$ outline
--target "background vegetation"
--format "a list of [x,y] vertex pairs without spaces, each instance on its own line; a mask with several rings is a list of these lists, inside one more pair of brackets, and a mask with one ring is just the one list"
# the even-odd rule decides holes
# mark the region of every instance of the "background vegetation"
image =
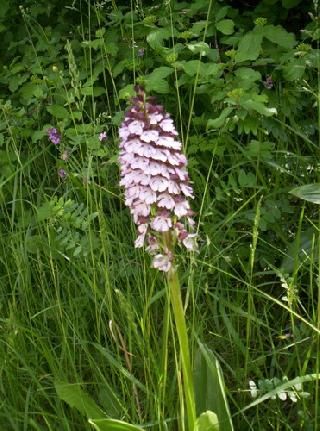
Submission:
[[[199,0],[190,1],[94,0],[62,1],[2,0],[0,11],[0,222],[0,422],[2,430],[90,430],[88,408],[73,409],[68,390],[72,393],[74,406],[82,389],[92,406],[94,401],[107,416],[134,423],[151,430],[178,430],[181,388],[177,342],[166,301],[163,276],[150,269],[149,257],[133,248],[135,230],[118,184],[118,128],[135,83],[143,83],[175,119],[188,159],[196,196],[193,203],[199,230],[199,253],[191,256],[181,252],[179,264],[188,325],[194,360],[199,413],[214,404],[215,385],[209,370],[202,367],[199,351],[206,354],[210,365],[217,357],[224,375],[226,392],[235,430],[318,430],[320,426],[320,309],[319,196],[319,188],[291,190],[319,180],[319,25],[318,2],[294,0],[229,1]],[[56,127],[63,137],[59,145],[51,144],[46,133],[50,127]],[[107,132],[107,139],[98,140],[101,132]]]

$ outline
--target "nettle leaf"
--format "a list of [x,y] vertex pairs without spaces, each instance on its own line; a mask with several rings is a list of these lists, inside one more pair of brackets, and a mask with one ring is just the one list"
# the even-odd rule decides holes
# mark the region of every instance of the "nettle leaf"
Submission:
[[158,29],[150,33],[147,37],[147,41],[151,48],[155,50],[161,50],[164,46],[164,45],[163,41],[170,38],[172,36],[172,32],[170,28],[161,28],[163,29]]
[[64,119],[69,117],[69,113],[67,110],[67,109],[60,105],[52,105],[47,107],[47,111],[54,117],[60,119]]
[[283,27],[279,25],[275,26],[270,24],[271,25],[266,25],[262,27],[263,31],[263,36],[272,42],[284,48],[289,49],[293,48],[295,44],[295,37],[293,33],[290,33],[286,31]]
[[290,191],[290,193],[299,198],[313,203],[318,204],[320,205],[320,183],[313,183],[315,184],[310,184],[295,188],[294,189]]
[[300,80],[303,76],[305,72],[306,67],[306,63],[304,59],[302,58],[296,58],[298,59],[294,59],[285,66],[282,68],[282,72],[285,79],[289,81],[293,81]]
[[216,24],[216,26],[217,30],[226,35],[231,35],[234,31],[234,22],[230,19],[224,19],[220,21]]
[[147,91],[154,91],[159,93],[164,94],[169,92],[169,87],[168,82],[164,80],[171,74],[173,73],[174,69],[169,67],[163,66],[158,68],[157,68],[151,73],[145,77],[145,83]]
[[261,81],[262,77],[260,73],[257,71],[251,68],[247,67],[241,67],[235,71],[235,76],[239,79],[245,81],[249,81],[253,82],[257,81]]
[[236,63],[252,60],[256,60],[260,54],[263,37],[263,34],[259,27],[251,31],[244,35],[244,37],[240,40],[235,58]]
[[243,100],[240,101],[240,105],[246,109],[250,111],[255,111],[262,115],[269,117],[278,113],[275,107],[268,108],[265,104],[268,100],[266,96],[265,95],[251,94],[247,99]]
[[203,77],[207,77],[209,76],[216,75],[222,70],[223,66],[222,64],[212,63],[205,63],[198,60],[191,60],[186,62],[182,61],[178,63],[183,69],[186,73],[188,75],[193,77],[197,74],[198,74]]

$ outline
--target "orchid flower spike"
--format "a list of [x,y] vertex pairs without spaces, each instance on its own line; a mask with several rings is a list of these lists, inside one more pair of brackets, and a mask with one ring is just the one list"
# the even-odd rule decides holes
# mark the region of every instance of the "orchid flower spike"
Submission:
[[172,266],[173,258],[173,246],[176,242],[181,244],[189,250],[196,250],[196,236],[193,232],[194,225],[193,214],[187,198],[193,198],[193,191],[189,181],[186,156],[181,152],[182,146],[172,119],[162,106],[157,104],[154,97],[147,97],[142,87],[138,86],[132,104],[126,112],[124,120],[119,129],[120,141],[120,158],[121,178],[120,185],[125,188],[125,204],[130,210],[139,233],[135,243],[135,248],[147,246],[147,250],[153,257],[152,266],[167,273]]

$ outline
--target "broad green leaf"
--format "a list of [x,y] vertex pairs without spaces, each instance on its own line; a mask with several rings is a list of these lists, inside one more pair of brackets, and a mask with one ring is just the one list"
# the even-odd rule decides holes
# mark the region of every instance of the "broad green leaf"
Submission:
[[125,100],[129,99],[133,97],[135,93],[133,84],[128,84],[130,85],[127,85],[119,91],[119,99],[121,100]]
[[35,131],[32,135],[32,141],[33,143],[37,142],[43,138],[43,137],[47,135],[46,131],[44,130],[39,130]]
[[244,169],[240,169],[238,172],[238,182],[240,187],[255,187],[256,185],[256,177],[252,172],[246,173]]
[[152,49],[157,50],[161,50],[163,47],[163,42],[165,39],[169,39],[172,35],[171,29],[169,28],[162,28],[151,32],[147,37],[147,41]]
[[196,43],[191,43],[187,44],[187,48],[191,51],[196,54],[201,54],[201,56],[207,56],[211,49],[207,43],[203,42],[194,42]]
[[275,26],[270,24],[263,27],[262,28],[263,32],[263,36],[272,42],[284,48],[289,49],[293,48],[293,47],[295,43],[295,37],[293,33],[288,33],[284,28],[279,25]]
[[303,76],[305,72],[306,67],[306,63],[304,59],[302,58],[295,58],[287,65],[282,68],[282,72],[285,79],[289,81],[293,81],[300,80]]
[[225,6],[221,7],[216,13],[215,16],[216,23],[217,22],[221,20],[225,17],[228,12],[228,11],[230,8],[230,6]]
[[68,383],[59,382],[55,382],[56,391],[60,399],[64,401],[70,406],[75,408],[81,413],[85,415],[90,418],[100,419],[101,418],[105,418],[105,414],[103,412],[92,399],[81,388],[79,383],[72,384]]
[[92,95],[96,97],[101,96],[99,95],[105,94],[106,90],[105,88],[101,87],[83,86],[80,91],[82,95],[92,96]]
[[214,119],[209,119],[207,123],[207,129],[209,130],[218,128],[224,125],[225,121],[229,115],[230,115],[234,108],[228,107],[221,112],[220,116]]
[[211,350],[208,348],[198,340],[198,344],[199,348],[195,355],[194,376],[195,397],[197,414],[209,410],[214,411],[218,418],[220,429],[222,431],[233,431],[232,421],[225,392],[225,386],[222,371],[218,361]]
[[234,22],[230,19],[223,19],[216,24],[216,28],[222,33],[226,35],[231,35],[234,31]]
[[109,419],[105,418],[106,419],[89,419],[89,423],[94,426],[94,428],[98,431],[143,431],[143,429],[142,428],[135,425],[129,424],[123,421],[113,419]]
[[301,265],[301,263],[309,260],[312,254],[315,262],[318,255],[318,247],[316,246],[316,242],[317,234],[314,228],[311,228],[306,231],[300,232],[297,233],[295,239],[289,244],[287,252],[282,261],[281,267],[281,271],[286,274],[292,274],[297,267]]
[[211,411],[208,411],[201,413],[201,415],[197,418],[196,423],[196,431],[219,431],[219,423],[217,415]]
[[263,39],[263,32],[259,29],[251,31],[244,35],[244,37],[240,39],[237,52],[234,60],[238,63],[250,60],[256,60],[260,54],[262,41]]
[[194,76],[198,73],[200,77],[205,77],[219,74],[219,72],[223,69],[223,65],[211,62],[206,63],[202,62],[199,60],[192,60],[188,61],[184,61],[178,62],[176,64],[182,67],[186,73],[186,74],[190,76]]
[[301,199],[320,205],[320,183],[313,183],[315,184],[310,184],[295,188],[294,189],[290,191],[290,193]]
[[67,110],[67,109],[60,105],[52,105],[47,107],[47,111],[54,117],[60,119],[64,119],[69,117],[69,113]]
[[246,81],[250,81],[252,82],[259,81],[262,79],[261,74],[257,71],[251,68],[247,67],[241,67],[235,71],[235,76],[241,80]]
[[252,94],[251,98],[246,99],[240,101],[240,105],[249,111],[253,110],[257,112],[262,115],[269,117],[276,114],[277,112],[276,108],[272,107],[272,108],[267,107],[265,104],[267,100],[267,99],[264,95]]
[[295,7],[300,3],[301,3],[302,0],[282,0],[282,6],[287,9],[289,9]]
[[158,68],[157,68],[151,73],[145,77],[145,82],[146,88],[149,92],[153,91],[164,94],[169,92],[169,86],[165,78],[169,76],[175,70],[172,68],[164,66],[163,66]]

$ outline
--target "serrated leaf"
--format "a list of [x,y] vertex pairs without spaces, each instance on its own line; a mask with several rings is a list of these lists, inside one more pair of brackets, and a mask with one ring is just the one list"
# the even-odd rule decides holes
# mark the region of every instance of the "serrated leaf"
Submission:
[[287,65],[282,68],[282,72],[285,79],[289,81],[293,81],[300,80],[303,76],[305,72],[306,66],[305,60],[303,58],[299,58],[293,60]]
[[252,60],[256,60],[260,54],[263,37],[263,33],[258,30],[253,30],[244,35],[242,39],[240,40],[235,58],[236,63]]
[[255,81],[259,81],[262,79],[261,74],[257,71],[251,68],[247,67],[241,67],[235,71],[235,76],[241,80],[255,82]]
[[316,204],[320,205],[320,183],[313,183],[315,184],[310,184],[295,188],[294,189],[290,191],[290,193],[299,198]]
[[147,37],[147,41],[151,48],[155,50],[161,50],[163,47],[163,41],[166,39],[170,38],[172,35],[171,29],[169,28],[162,28],[151,32]]
[[67,109],[60,105],[52,105],[47,107],[47,111],[54,117],[60,119],[64,119],[69,117],[69,113],[67,110]]
[[135,425],[129,424],[123,421],[113,419],[109,419],[105,418],[106,419],[89,419],[89,423],[94,426],[94,428],[98,431],[143,431],[143,429],[142,428]]
[[267,107],[264,103],[263,95],[252,95],[252,99],[249,99],[241,101],[241,106],[250,111],[252,110],[258,112],[258,113],[267,117],[277,114],[277,112],[276,108],[272,107],[271,108]]
[[145,82],[146,88],[148,92],[154,91],[159,93],[164,94],[169,92],[169,86],[165,78],[169,76],[175,70],[172,68],[163,66],[163,67],[156,68],[153,72],[145,77]]
[[272,42],[284,48],[289,49],[293,48],[293,47],[295,43],[295,37],[293,33],[290,33],[285,30],[282,26],[279,25],[275,26],[270,24],[263,27],[262,26],[263,32],[263,36]]
[[196,423],[196,431],[219,431],[219,423],[217,415],[211,411],[205,411],[207,412],[204,412],[197,418]]
[[226,35],[231,35],[234,31],[234,22],[230,19],[224,19],[220,21],[216,24],[216,26],[217,30]]

